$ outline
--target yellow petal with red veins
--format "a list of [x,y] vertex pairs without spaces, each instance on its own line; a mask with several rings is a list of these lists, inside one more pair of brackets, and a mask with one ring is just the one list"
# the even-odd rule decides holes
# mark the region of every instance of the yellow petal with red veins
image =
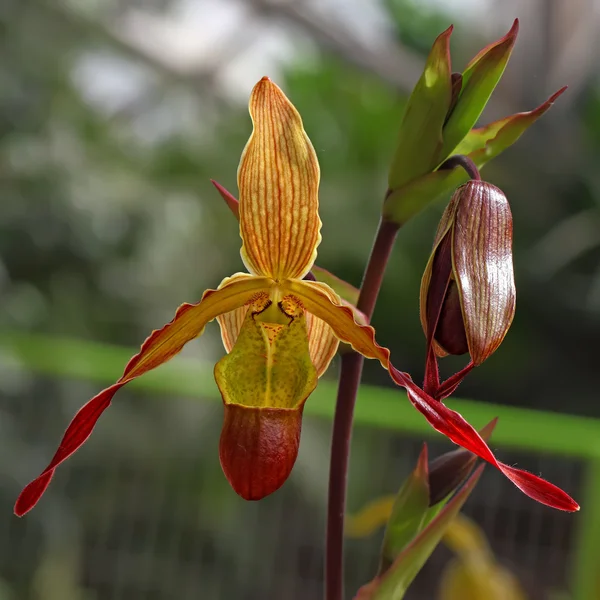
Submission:
[[306,311],[326,322],[341,341],[348,343],[358,352],[367,358],[378,359],[387,370],[389,366],[389,350],[376,343],[374,329],[368,325],[362,325],[357,322],[358,315],[348,304],[344,305],[339,297],[333,290],[323,283],[300,280],[287,280],[281,284],[282,293],[287,293],[299,299]]
[[242,260],[250,272],[278,280],[289,278],[302,278],[310,269],[316,257],[316,249],[321,240],[320,232],[321,222],[318,213],[318,190],[320,174],[316,153],[304,130],[300,115],[278,86],[265,77],[257,83],[251,94],[249,108],[254,128],[242,155],[238,172],[240,231],[243,243],[241,251]]
[[287,298],[275,305],[267,298],[258,298],[250,305],[234,346],[230,353],[221,359],[215,367],[215,378],[223,399],[225,410],[224,424],[220,442],[220,460],[225,474],[235,491],[246,500],[257,500],[273,492],[281,486],[289,475],[296,459],[300,436],[302,414],[304,403],[317,384],[317,372],[310,358],[305,314],[299,303]]
[[217,319],[221,332],[221,336],[224,347],[227,353],[231,352],[239,335],[240,331],[245,319],[248,310],[248,306],[243,306],[239,308],[219,316]]
[[16,515],[21,516],[33,508],[47,488],[57,467],[74,453],[89,437],[99,418],[110,404],[114,395],[123,385],[166,362],[182,350],[185,344],[202,333],[207,323],[223,312],[229,312],[257,297],[268,297],[270,280],[245,274],[238,274],[224,280],[217,290],[207,290],[198,304],[184,304],[179,307],[173,320],[162,328],[153,332],[142,345],[140,352],[129,361],[122,376],[116,383],[102,391],[85,404],[78,412],[70,423],[52,460],[39,476],[27,485],[20,494],[14,509]]
[[119,383],[125,383],[164,363],[181,351],[185,344],[202,334],[205,326],[219,315],[230,311],[246,304],[257,296],[265,297],[269,294],[271,282],[267,278],[257,277],[243,273],[239,273],[231,277],[224,279],[216,290],[207,290],[198,304],[183,304],[179,308],[174,319],[160,330],[155,330],[147,339],[142,346],[140,353],[131,359]]
[[306,316],[310,358],[317,371],[318,377],[320,377],[324,374],[337,351],[339,344],[339,340],[331,328],[326,322],[307,312]]

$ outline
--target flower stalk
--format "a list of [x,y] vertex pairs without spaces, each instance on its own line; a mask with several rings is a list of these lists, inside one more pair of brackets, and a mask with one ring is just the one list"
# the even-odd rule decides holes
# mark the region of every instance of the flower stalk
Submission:
[[457,167],[462,167],[471,180],[475,180],[480,181],[481,179],[480,173],[474,161],[468,156],[460,154],[452,155],[442,163],[438,168],[438,170],[451,170]]
[[[327,518],[325,577],[325,600],[342,600],[344,596],[344,573],[343,556],[344,522],[350,449],[354,410],[365,357],[355,352],[342,354],[337,398],[333,424],[330,463],[329,492]],[[382,218],[380,222],[364,275],[357,304],[357,309],[364,314],[370,323],[385,272],[399,229],[398,225]]]

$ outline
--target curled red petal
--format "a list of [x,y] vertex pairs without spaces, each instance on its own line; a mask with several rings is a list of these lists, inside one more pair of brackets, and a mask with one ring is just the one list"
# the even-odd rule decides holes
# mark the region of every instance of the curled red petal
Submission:
[[218,290],[207,290],[198,304],[181,304],[172,321],[160,329],[153,331],[143,344],[139,353],[130,359],[121,378],[114,384],[98,394],[81,408],[68,427],[53,459],[40,475],[26,486],[17,499],[14,509],[16,516],[22,516],[33,508],[48,487],[55,469],[78,449],[89,437],[98,419],[110,404],[115,393],[125,384],[166,362],[179,353],[187,342],[201,335],[207,323],[223,313],[229,312],[243,305],[262,290],[268,289],[269,282],[263,278],[250,276],[246,274],[238,274],[223,281]]
[[14,512],[19,517],[25,514],[34,507],[47,488],[57,467],[75,452],[90,436],[96,423],[103,412],[108,408],[115,393],[125,384],[117,383],[101,392],[84,405],[76,414],[64,434],[58,449],[51,461],[44,471],[24,488],[15,503]]
[[423,414],[432,427],[458,445],[472,452],[496,467],[524,493],[533,499],[541,503],[560,510],[571,512],[579,510],[579,505],[564,491],[547,481],[526,471],[512,467],[498,461],[486,443],[474,428],[458,413],[445,406],[442,402],[435,400],[414,384],[408,375],[399,371],[390,364],[390,373],[394,381],[406,389],[408,397],[415,408]]
[[501,462],[497,462],[497,466],[501,472],[511,480],[513,484],[530,497],[541,503],[557,509],[569,512],[579,511],[580,507],[576,502],[562,490],[553,484],[533,474],[523,470],[512,467]]

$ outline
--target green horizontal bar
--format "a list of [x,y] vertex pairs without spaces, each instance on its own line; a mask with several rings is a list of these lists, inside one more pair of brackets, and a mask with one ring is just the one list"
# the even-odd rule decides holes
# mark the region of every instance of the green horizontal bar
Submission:
[[[600,420],[596,419],[490,404],[468,400],[452,399],[447,403],[479,428],[497,416],[501,418],[493,436],[493,445],[580,458],[600,458]],[[113,383],[120,375],[126,363],[136,350],[92,342],[16,332],[5,332],[0,335],[0,365],[4,368],[24,369],[48,375],[96,381],[102,384]],[[407,432],[426,437],[437,435],[408,401],[403,391],[392,387],[388,388],[363,385],[360,389],[355,418],[357,424]],[[131,383],[132,388],[149,392],[221,400],[212,375],[212,365],[183,357],[179,357],[173,361]],[[324,378],[306,404],[305,414],[331,419],[334,411],[336,383]]]

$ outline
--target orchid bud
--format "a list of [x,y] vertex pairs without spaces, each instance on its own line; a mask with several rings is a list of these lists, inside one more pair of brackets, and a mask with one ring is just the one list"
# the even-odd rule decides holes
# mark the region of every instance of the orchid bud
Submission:
[[469,476],[478,458],[477,456],[461,448],[444,453],[436,458],[429,464],[429,491],[430,489],[429,506],[431,507],[436,505],[458,489],[461,485]]
[[[438,456],[429,463],[428,479],[429,483],[429,507],[434,506],[445,499],[459,488],[471,473],[478,457],[464,448],[458,448]],[[484,440],[488,441],[494,431],[497,421],[496,417],[478,432]]]
[[474,365],[481,364],[499,347],[514,318],[516,295],[512,259],[512,217],[508,202],[502,191],[491,184],[478,180],[472,180],[459,187],[451,198],[438,227],[432,252],[422,279],[420,298],[421,321],[426,336],[438,357],[469,353]]

